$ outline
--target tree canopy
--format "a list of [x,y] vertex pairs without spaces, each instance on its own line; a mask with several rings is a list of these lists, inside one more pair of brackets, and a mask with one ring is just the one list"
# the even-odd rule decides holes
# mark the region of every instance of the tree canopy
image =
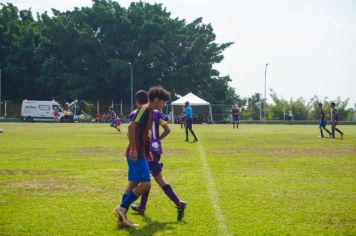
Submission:
[[0,4],[0,63],[3,76],[3,98],[18,101],[24,99],[71,99],[78,98],[91,101],[100,100],[130,102],[130,62],[133,70],[134,90],[144,89],[160,84],[175,94],[184,94],[192,92],[212,103],[227,102],[233,103],[238,97],[229,85],[230,77],[221,75],[213,66],[223,60],[223,51],[233,44],[232,42],[219,44],[215,42],[216,36],[211,25],[203,23],[203,19],[199,18],[189,23],[183,19],[173,18],[163,5],[138,2],[133,3],[127,8],[122,7],[116,2],[108,0],[94,0],[91,7],[76,8],[72,11],[61,12],[52,8],[52,17],[46,12],[38,15],[34,18],[30,10],[20,10],[12,4]]

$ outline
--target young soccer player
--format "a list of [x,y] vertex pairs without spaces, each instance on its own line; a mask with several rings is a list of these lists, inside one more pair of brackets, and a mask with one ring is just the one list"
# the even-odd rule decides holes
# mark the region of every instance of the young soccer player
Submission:
[[188,100],[186,103],[185,101],[185,106],[186,124],[185,128],[186,136],[186,140],[184,141],[188,142],[188,130],[190,131],[194,138],[194,141],[197,142],[198,140],[198,139],[195,134],[193,130],[192,131],[193,115],[193,110],[189,104]]
[[331,102],[332,112],[332,116],[331,120],[332,124],[332,138],[335,138],[335,129],[339,134],[340,132],[341,138],[342,139],[343,139],[344,133],[336,127],[338,124],[338,115],[336,107],[335,109],[336,104],[333,102]]
[[[153,155],[153,160],[148,162],[150,169],[150,171],[155,180],[160,186],[166,195],[176,206],[178,213],[177,218],[178,222],[182,220],[184,216],[184,212],[186,205],[185,201],[180,201],[173,189],[163,178],[162,173],[163,163],[160,163],[161,156],[162,152],[161,140],[164,138],[170,133],[170,129],[167,122],[169,120],[159,111],[164,108],[164,104],[160,104],[161,106],[159,110],[155,110],[153,112],[153,123],[151,141],[151,151]],[[141,195],[141,200],[140,205],[132,205],[131,209],[137,212],[142,215],[146,214],[145,213],[147,201],[148,201],[149,191]],[[159,130],[159,126],[162,126],[164,130],[160,136]],[[169,98],[171,94],[167,93],[167,97]]]
[[111,121],[111,125],[110,126],[115,128],[119,132],[121,132],[120,128],[121,122],[121,120],[117,115],[113,108],[113,107],[110,106],[109,109],[110,117]]
[[236,127],[237,129],[240,121],[239,115],[240,111],[237,107],[236,105],[233,105],[231,112],[232,112],[232,118],[233,128],[235,128],[235,123],[236,125]]
[[122,197],[122,201],[120,205],[114,209],[114,215],[118,218],[117,224],[118,226],[122,225],[132,227],[137,226],[127,219],[126,213],[130,205],[140,196],[144,193],[149,191],[151,186],[150,179],[150,172],[147,160],[153,160],[150,151],[149,132],[151,131],[153,122],[152,118],[154,109],[158,109],[160,105],[165,103],[166,99],[164,91],[166,91],[161,87],[151,87],[148,93],[149,101],[148,105],[144,105],[138,109],[132,122],[130,122],[128,135],[129,143],[126,153],[129,168],[128,171],[128,178],[129,182],[126,190]]
[[143,105],[138,108],[138,109],[128,127],[128,134],[129,144],[126,151],[126,157],[128,164],[128,185],[122,197],[121,203],[114,209],[113,213],[117,218],[117,226],[124,226],[133,227],[137,226],[127,219],[126,213],[131,203],[132,203],[145,192],[149,191],[151,186],[149,169],[147,161],[150,157],[149,146],[149,132],[152,126],[152,104],[147,105],[147,93],[142,90],[136,93],[135,98],[136,102]]
[[326,130],[326,126],[327,122],[325,112],[322,106],[322,103],[319,103],[320,113],[320,125],[319,123],[320,132],[321,136],[319,137],[323,138],[324,137],[323,133],[323,129],[329,134],[329,138],[330,136],[331,138],[332,134],[327,128]]

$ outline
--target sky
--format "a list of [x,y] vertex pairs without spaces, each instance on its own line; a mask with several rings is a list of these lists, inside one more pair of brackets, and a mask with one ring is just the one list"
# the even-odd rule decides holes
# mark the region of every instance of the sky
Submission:
[[[190,22],[199,17],[203,17],[203,23],[212,25],[216,36],[216,43],[234,42],[234,44],[223,52],[224,60],[213,67],[219,70],[222,76],[229,75],[232,80],[229,85],[236,89],[236,93],[243,97],[248,97],[259,91],[264,96],[266,63],[268,63],[266,80],[267,96],[267,101],[271,102],[268,90],[273,89],[279,96],[287,100],[303,97],[307,100],[316,95],[321,99],[335,100],[339,96],[343,99],[350,98],[349,107],[353,107],[356,102],[356,0],[164,0],[145,0],[149,3],[162,3],[171,14],[173,18],[180,18]],[[92,6],[92,1],[85,0],[0,0],[1,4],[9,2],[21,9],[31,9],[35,12],[51,12],[51,7],[61,11],[71,10],[75,7]],[[117,0],[123,7],[128,7],[131,1],[125,0]]]

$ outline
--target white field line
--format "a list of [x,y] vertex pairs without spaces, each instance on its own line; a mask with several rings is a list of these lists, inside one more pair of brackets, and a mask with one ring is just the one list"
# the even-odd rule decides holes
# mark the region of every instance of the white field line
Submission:
[[218,231],[219,235],[225,235],[223,236],[232,235],[225,221],[225,219],[224,215],[223,215],[219,204],[219,200],[217,194],[213,176],[212,175],[209,165],[208,165],[204,149],[202,146],[201,142],[199,140],[199,147],[200,157],[203,167],[204,174],[210,198],[211,203],[214,210],[215,218],[217,219],[218,225]]

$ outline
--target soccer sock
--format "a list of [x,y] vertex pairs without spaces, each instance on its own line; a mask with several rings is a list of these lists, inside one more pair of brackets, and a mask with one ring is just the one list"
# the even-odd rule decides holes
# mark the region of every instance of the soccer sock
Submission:
[[343,134],[342,130],[341,132],[338,128],[334,129],[341,134]]
[[131,191],[127,196],[123,202],[121,203],[120,207],[127,209],[128,209],[131,204],[136,200],[137,200],[138,197],[132,192],[134,191]]
[[321,127],[320,129],[320,133],[321,137],[324,137],[323,132]]
[[329,135],[333,134],[327,129],[325,128],[323,129],[327,132],[328,132]]
[[150,192],[148,191],[149,192],[145,192],[143,195],[142,193],[141,200],[139,207],[141,209],[146,209],[146,207],[149,195]]
[[124,202],[128,195],[129,194],[125,194],[125,192],[122,196],[121,204]]
[[186,129],[186,140],[188,140],[188,129]]
[[191,128],[190,130],[195,139],[196,141],[197,139],[197,138],[193,130]]
[[177,207],[179,207],[180,200],[179,199],[175,193],[172,188],[169,184],[166,184],[166,185],[162,187],[162,188],[165,193],[170,199],[172,201],[176,204]]

